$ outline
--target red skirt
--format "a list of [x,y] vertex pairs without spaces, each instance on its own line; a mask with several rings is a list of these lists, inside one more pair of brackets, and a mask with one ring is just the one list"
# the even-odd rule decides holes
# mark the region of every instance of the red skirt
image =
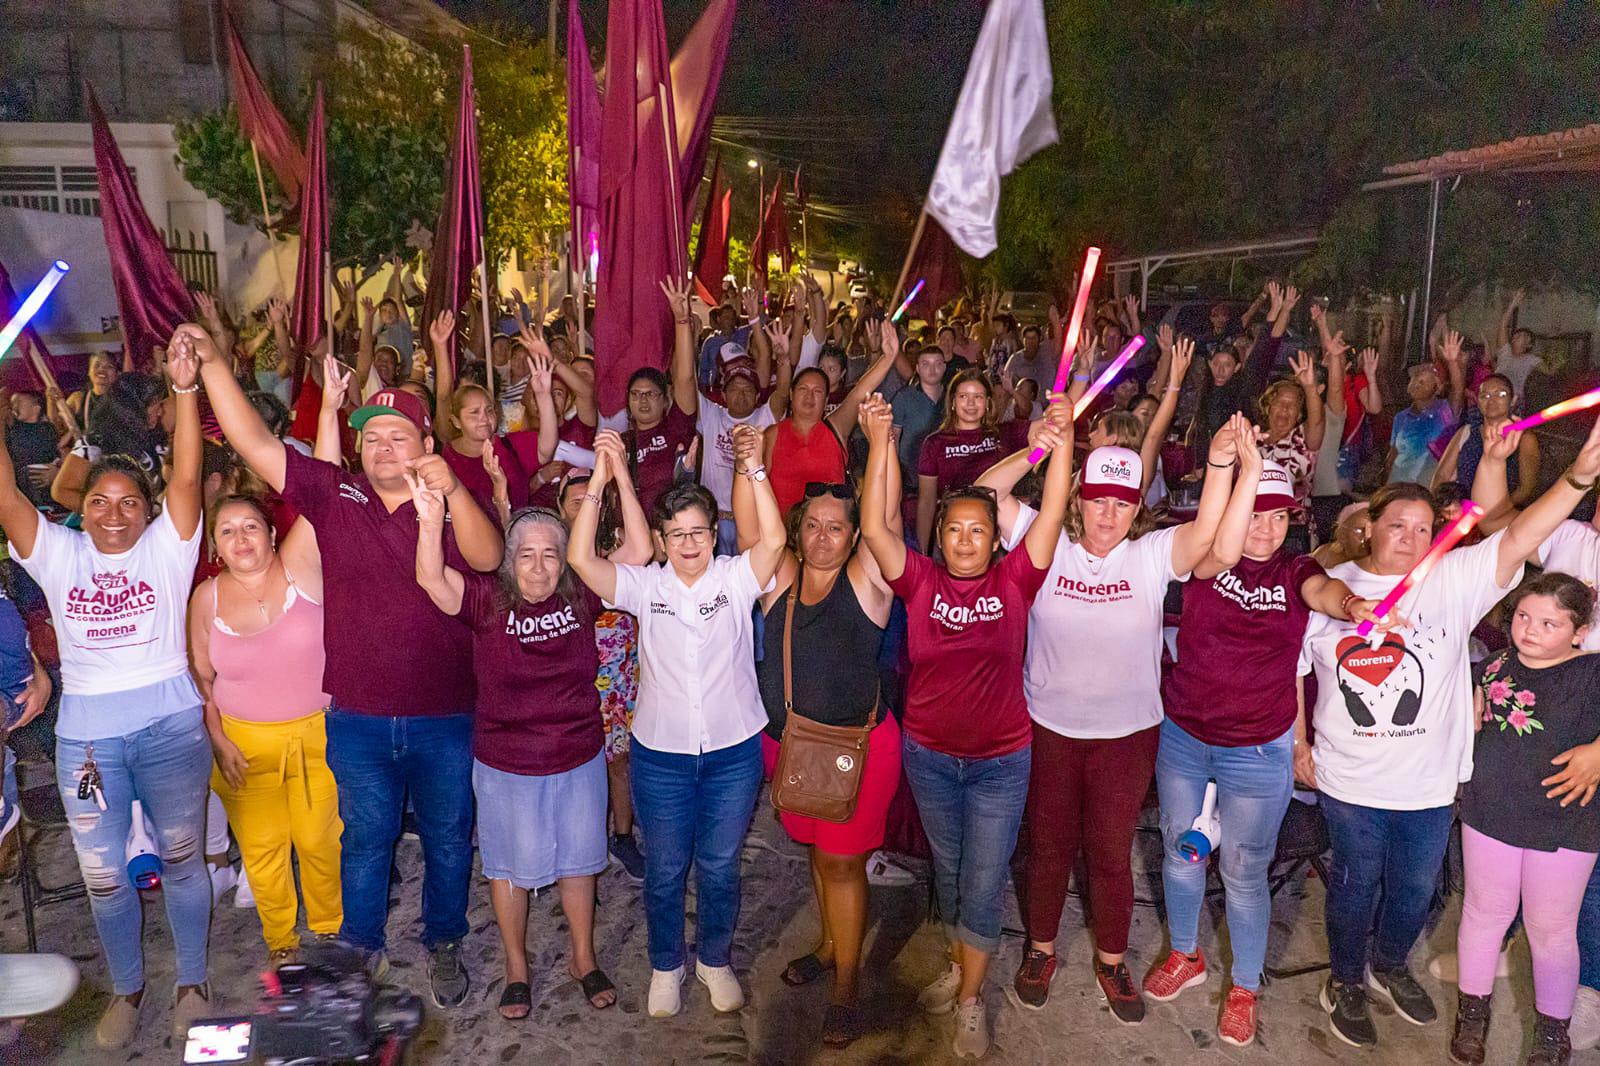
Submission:
[[[866,854],[880,847],[883,843],[888,812],[901,778],[901,733],[892,714],[886,714],[869,736],[866,762],[854,813],[847,822],[835,823],[781,811],[777,812],[781,823],[793,840],[831,854],[846,855]],[[777,765],[780,747],[769,735],[762,734],[762,746],[765,775],[770,779]]]

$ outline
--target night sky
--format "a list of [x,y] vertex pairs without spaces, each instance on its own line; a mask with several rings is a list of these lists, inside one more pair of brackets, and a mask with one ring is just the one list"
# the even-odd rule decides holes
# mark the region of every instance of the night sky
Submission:
[[[722,148],[725,172],[735,171],[734,235],[749,239],[756,187],[745,165],[753,150],[766,164],[769,184],[778,165],[790,170],[803,161],[814,201],[814,242],[829,225],[840,237],[852,222],[865,228],[846,243],[881,242],[904,244],[930,177],[983,12],[981,0],[740,0],[721,93],[714,151]],[[547,18],[545,0],[444,0],[444,6],[466,21],[521,22],[542,32]],[[664,0],[670,46],[675,47],[703,7],[703,0]],[[581,0],[590,48],[602,50],[607,6],[605,0]],[[560,47],[564,49],[566,0],[555,0],[561,5]]]

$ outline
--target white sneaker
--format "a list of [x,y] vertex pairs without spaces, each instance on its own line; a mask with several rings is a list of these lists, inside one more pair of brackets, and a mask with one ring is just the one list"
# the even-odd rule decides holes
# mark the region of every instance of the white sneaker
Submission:
[[871,853],[867,862],[867,877],[869,885],[883,887],[903,887],[917,884],[917,877],[913,872],[890,859],[886,852],[879,850]]
[[953,1049],[957,1058],[982,1058],[989,1048],[989,1037],[987,1029],[986,1009],[981,997],[960,1003],[956,1009],[956,1025]]
[[672,971],[653,970],[647,998],[647,1011],[650,1017],[663,1018],[675,1015],[681,1010],[681,985],[685,977],[685,967],[681,965]]
[[256,906],[253,893],[250,887],[246,871],[241,867],[237,877],[237,885],[232,906],[237,909],[252,909]]
[[731,966],[709,967],[696,960],[696,978],[707,987],[714,1009],[723,1013],[738,1011],[744,1006],[745,1001],[744,994]]
[[242,877],[230,864],[214,865],[207,864],[213,891],[213,906],[220,905],[223,895],[238,885]]
[[1600,1044],[1600,991],[1580,985],[1578,989],[1574,1006],[1568,1029],[1570,1043],[1574,1051],[1588,1050]]
[[962,975],[961,965],[952,962],[946,971],[920,991],[918,998],[918,1005],[925,1013],[938,1015],[948,1013],[954,1009]]
[[[1459,961],[1456,952],[1439,954],[1430,960],[1427,967],[1429,974],[1444,984],[1457,984],[1459,979]],[[1513,970],[1510,955],[1510,950],[1508,946],[1500,952],[1496,968],[1496,979],[1505,979],[1510,977]]]

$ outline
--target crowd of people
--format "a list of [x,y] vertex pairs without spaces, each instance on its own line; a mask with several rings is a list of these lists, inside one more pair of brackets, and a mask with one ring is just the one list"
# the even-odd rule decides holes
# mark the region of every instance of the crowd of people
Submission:
[[[1114,1020],[1129,1025],[1210,977],[1199,928],[1209,869],[1188,836],[1214,810],[1230,957],[1216,1033],[1236,1047],[1257,1039],[1272,906],[1268,874],[1293,796],[1315,804],[1331,842],[1325,909],[1331,971],[1319,994],[1334,1036],[1358,1048],[1380,1041],[1370,999],[1423,1026],[1442,1012],[1412,970],[1459,821],[1464,885],[1457,953],[1430,966],[1458,982],[1449,1055],[1482,1064],[1502,944],[1520,921],[1534,960],[1533,1064],[1559,1064],[1600,1036],[1600,709],[1596,709],[1600,528],[1568,518],[1600,480],[1600,427],[1552,482],[1534,436],[1507,430],[1538,360],[1509,307],[1497,342],[1478,350],[1440,320],[1426,360],[1408,368],[1382,325],[1356,350],[1325,306],[1274,280],[1239,318],[1218,304],[1204,336],[1181,335],[1128,298],[1095,307],[1058,395],[1061,317],[1022,325],[981,298],[906,330],[864,286],[833,307],[808,275],[766,295],[725,285],[708,308],[675,278],[660,286],[675,329],[665,369],[637,369],[614,416],[598,411],[588,307],[512,299],[415,323],[401,287],[374,303],[343,289],[333,345],[296,353],[281,300],[240,328],[210,296],[142,371],[98,354],[79,393],[11,393],[0,506],[9,557],[0,607],[0,691],[12,730],[53,709],[56,776],[113,992],[95,1033],[103,1049],[127,1047],[148,1013],[139,898],[123,863],[134,818],[149,820],[177,962],[171,1031],[218,1012],[208,978],[208,911],[230,881],[224,825],[237,845],[272,964],[295,959],[305,933],[355,947],[384,980],[394,845],[408,827],[421,839],[423,943],[434,1004],[459,1008],[473,984],[463,949],[476,850],[503,945],[502,1017],[515,1022],[534,1010],[527,940],[530,893],[555,885],[570,939],[567,972],[596,1011],[620,996],[594,941],[596,877],[615,862],[643,888],[652,1019],[680,1012],[690,962],[715,1011],[740,1010],[740,855],[767,778],[783,829],[806,850],[821,935],[781,972],[789,986],[831,979],[821,1040],[837,1048],[859,1039],[870,858],[892,842],[923,841],[949,962],[917,998],[924,1012],[954,1015],[954,1053],[981,1058],[990,1044],[986,988],[1014,871],[1026,941],[1005,995],[1020,1010],[1043,1009],[1063,963],[1086,965]],[[1154,794],[1169,946],[1160,958],[1130,959],[1134,836]],[[1391,611],[1379,608],[1469,492],[1488,517]],[[1092,957],[1064,959],[1059,928],[1074,871],[1089,914]],[[1136,334],[1152,351],[1093,399],[1088,386]],[[19,818],[8,750],[0,833]],[[1388,416],[1383,384],[1402,375],[1409,404]]]

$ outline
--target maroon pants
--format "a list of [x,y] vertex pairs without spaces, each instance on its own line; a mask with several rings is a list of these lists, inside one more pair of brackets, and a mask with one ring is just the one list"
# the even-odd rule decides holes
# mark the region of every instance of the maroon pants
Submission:
[[1033,941],[1050,942],[1056,940],[1069,881],[1081,848],[1087,867],[1092,932],[1098,951],[1115,955],[1126,951],[1133,906],[1131,848],[1137,818],[1152,781],[1160,728],[1153,727],[1113,740],[1082,740],[1065,737],[1035,723],[1033,727],[1033,761],[1026,812],[1029,846],[1026,864],[1025,910],[1028,934]]

